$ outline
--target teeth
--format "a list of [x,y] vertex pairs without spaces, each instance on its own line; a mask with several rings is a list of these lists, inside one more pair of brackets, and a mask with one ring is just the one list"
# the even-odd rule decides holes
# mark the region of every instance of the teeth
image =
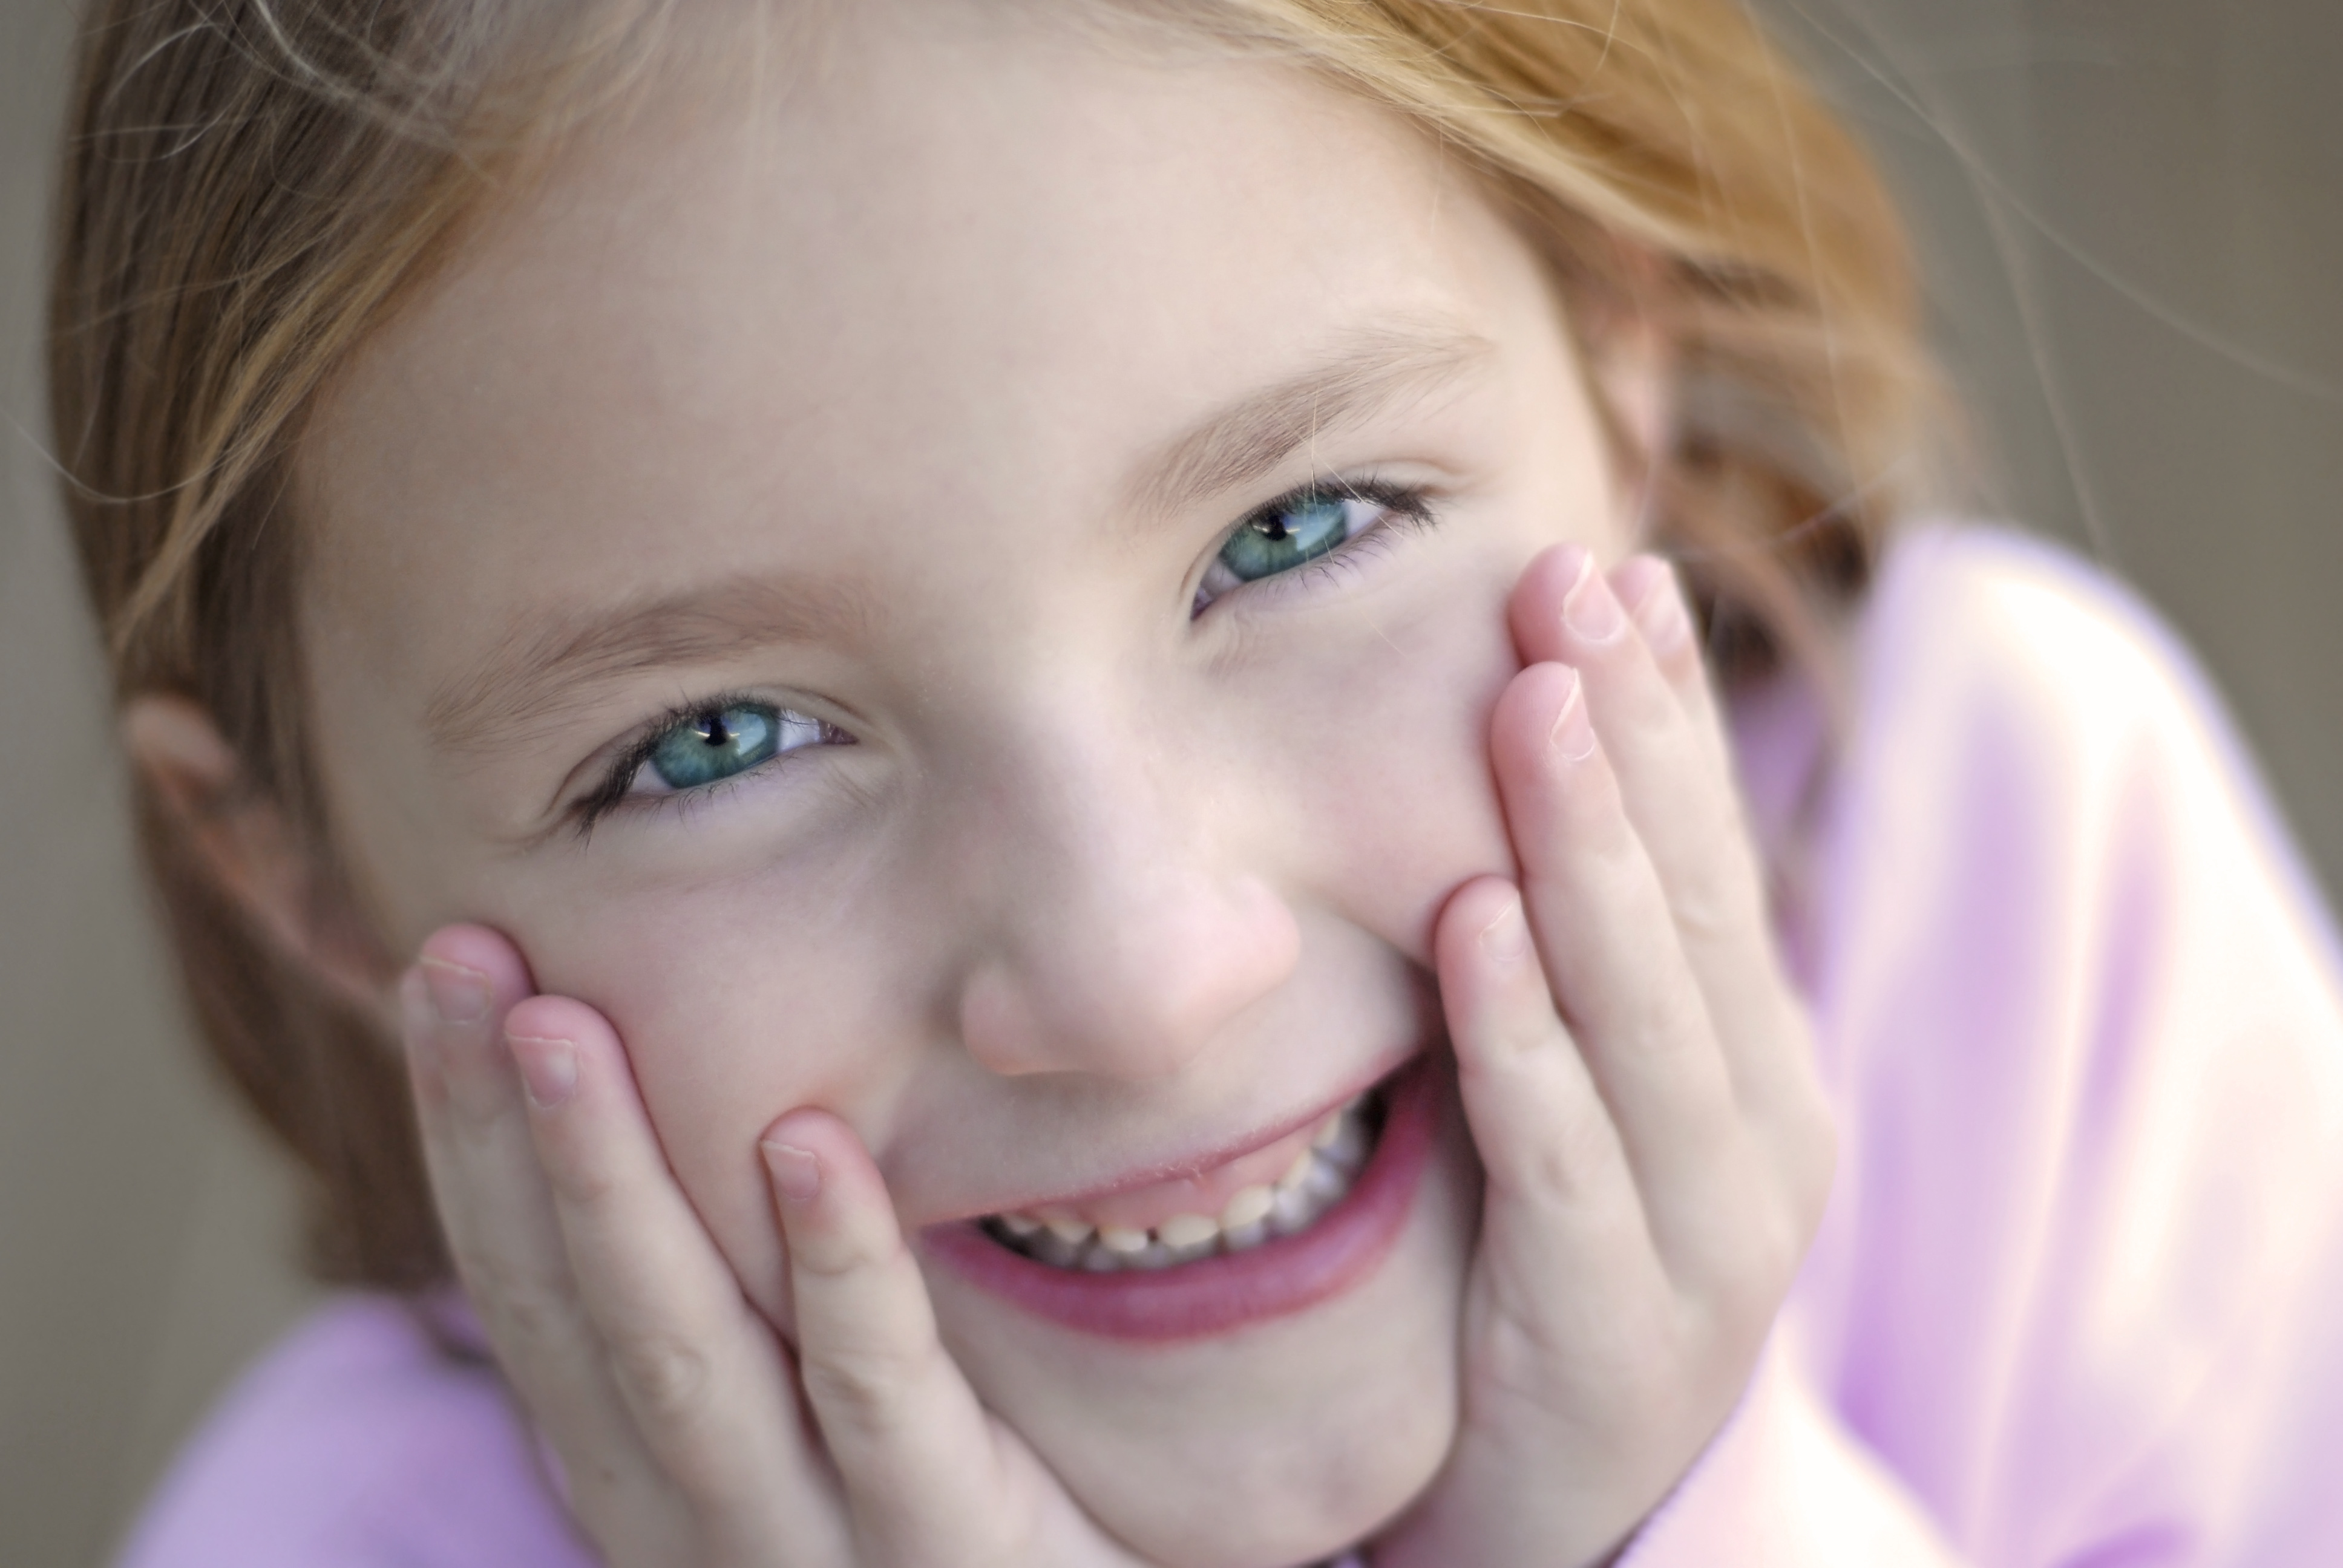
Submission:
[[1312,1133],[1312,1143],[1272,1185],[1251,1185],[1234,1193],[1217,1218],[1191,1212],[1172,1216],[1151,1231],[1116,1224],[1100,1226],[1064,1213],[1003,1212],[993,1217],[994,1232],[1015,1250],[1056,1267],[1099,1272],[1160,1269],[1199,1260],[1220,1251],[1235,1252],[1305,1230],[1347,1194],[1369,1151],[1370,1132],[1356,1101],[1329,1115]]
[[1185,1250],[1212,1241],[1220,1235],[1222,1227],[1216,1220],[1197,1214],[1180,1214],[1156,1228],[1156,1236],[1165,1246],[1177,1250]]
[[1051,1230],[1042,1229],[1022,1244],[1029,1254],[1043,1261],[1059,1267],[1071,1268],[1079,1264],[1085,1250],[1081,1243],[1068,1241]]
[[1330,1205],[1307,1183],[1287,1186],[1281,1183],[1276,1192],[1268,1222],[1271,1229],[1279,1235],[1293,1234],[1304,1228]]
[[1273,1201],[1271,1189],[1256,1185],[1242,1189],[1232,1197],[1221,1214],[1219,1223],[1224,1235],[1258,1223],[1268,1215]]
[[1142,1251],[1150,1245],[1150,1233],[1144,1230],[1110,1224],[1100,1228],[1097,1241],[1105,1249],[1126,1258]]
[[1313,1140],[1313,1146],[1320,1158],[1347,1173],[1355,1171],[1363,1162],[1367,1152],[1367,1131],[1361,1119],[1346,1111],[1336,1117],[1332,1134]]
[[1230,1252],[1241,1251],[1258,1245],[1271,1237],[1265,1216],[1263,1220],[1258,1220],[1238,1227],[1222,1229],[1222,1246]]
[[1314,1198],[1322,1207],[1328,1206],[1347,1193],[1353,1179],[1352,1172],[1321,1156],[1313,1164],[1313,1168],[1304,1183],[1302,1191]]
[[1185,1260],[1177,1256],[1172,1250],[1160,1241],[1151,1241],[1141,1252],[1125,1258],[1123,1266],[1138,1270],[1155,1270],[1170,1266],[1172,1262]]
[[[1215,1223],[1210,1236],[1197,1242],[1177,1246],[1160,1241],[1155,1246],[1162,1252],[1163,1265],[1193,1261],[1211,1255],[1220,1248],[1221,1233]],[[1158,1266],[1142,1259],[1140,1263],[1141,1267]]]

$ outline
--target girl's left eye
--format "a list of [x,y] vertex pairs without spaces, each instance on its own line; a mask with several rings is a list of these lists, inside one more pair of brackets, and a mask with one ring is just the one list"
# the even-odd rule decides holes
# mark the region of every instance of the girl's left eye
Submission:
[[844,738],[823,721],[767,702],[738,701],[709,705],[679,719],[649,739],[620,766],[618,793],[629,796],[667,795],[699,789],[742,774],[780,755]]
[[1200,586],[1192,610],[1198,614],[1213,600],[1243,585],[1284,573],[1327,556],[1396,514],[1415,521],[1430,520],[1422,496],[1393,487],[1333,485],[1320,483],[1282,498],[1254,511],[1226,538]]

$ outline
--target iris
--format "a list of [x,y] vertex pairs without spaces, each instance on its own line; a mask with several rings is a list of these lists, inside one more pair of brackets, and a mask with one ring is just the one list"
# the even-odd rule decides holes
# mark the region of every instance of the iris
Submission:
[[699,713],[659,736],[645,762],[649,769],[670,790],[689,789],[734,776],[764,762],[785,749],[784,731],[793,717],[765,704],[740,704]]
[[1220,550],[1218,562],[1241,582],[1253,581],[1282,572],[1333,551],[1353,535],[1353,508],[1372,513],[1373,502],[1342,494],[1321,492],[1302,495],[1262,509],[1235,529]]

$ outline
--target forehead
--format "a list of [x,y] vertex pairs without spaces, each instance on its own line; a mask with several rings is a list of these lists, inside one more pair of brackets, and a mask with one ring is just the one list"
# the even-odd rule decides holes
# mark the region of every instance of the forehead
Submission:
[[327,535],[320,576],[354,609],[384,583],[461,558],[436,590],[501,615],[518,581],[545,595],[622,562],[638,589],[704,574],[711,563],[641,551],[647,518],[709,550],[769,551],[807,519],[836,548],[949,507],[964,533],[1003,508],[1078,514],[1111,493],[1115,473],[1203,410],[1348,347],[1381,323],[1441,321],[1485,333],[1492,275],[1522,270],[1521,249],[1419,129],[1286,62],[1099,40],[1014,19],[1016,9],[949,4],[849,7],[809,60],[768,93],[674,91],[580,139],[541,188],[493,219],[447,279],[361,355],[304,449],[303,477]]

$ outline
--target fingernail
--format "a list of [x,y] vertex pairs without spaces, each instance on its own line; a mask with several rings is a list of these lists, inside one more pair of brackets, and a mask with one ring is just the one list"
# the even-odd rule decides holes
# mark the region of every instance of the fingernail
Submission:
[[1520,900],[1514,897],[1503,910],[1480,930],[1478,943],[1488,956],[1498,962],[1509,964],[1518,961],[1529,950],[1529,934]]
[[466,967],[427,956],[418,964],[437,1021],[443,1026],[477,1023],[488,1018],[492,992],[486,975]]
[[819,1196],[821,1187],[821,1173],[819,1160],[810,1151],[779,1141],[767,1141],[759,1144],[771,1181],[786,1200],[799,1204],[807,1203]]
[[1583,679],[1573,670],[1570,688],[1549,734],[1549,744],[1565,761],[1576,764],[1592,756],[1596,747],[1596,739],[1586,712]]
[[1564,599],[1563,622],[1574,635],[1590,643],[1605,643],[1618,635],[1624,624],[1623,613],[1602,572],[1596,567],[1591,553],[1583,558],[1578,576]]
[[1671,653],[1688,633],[1689,625],[1681,596],[1672,573],[1662,573],[1635,610],[1636,622],[1647,647],[1655,655]]
[[575,1044],[566,1040],[511,1035],[508,1040],[523,1081],[524,1089],[533,1105],[541,1110],[551,1110],[565,1102],[575,1090],[578,1075]]

